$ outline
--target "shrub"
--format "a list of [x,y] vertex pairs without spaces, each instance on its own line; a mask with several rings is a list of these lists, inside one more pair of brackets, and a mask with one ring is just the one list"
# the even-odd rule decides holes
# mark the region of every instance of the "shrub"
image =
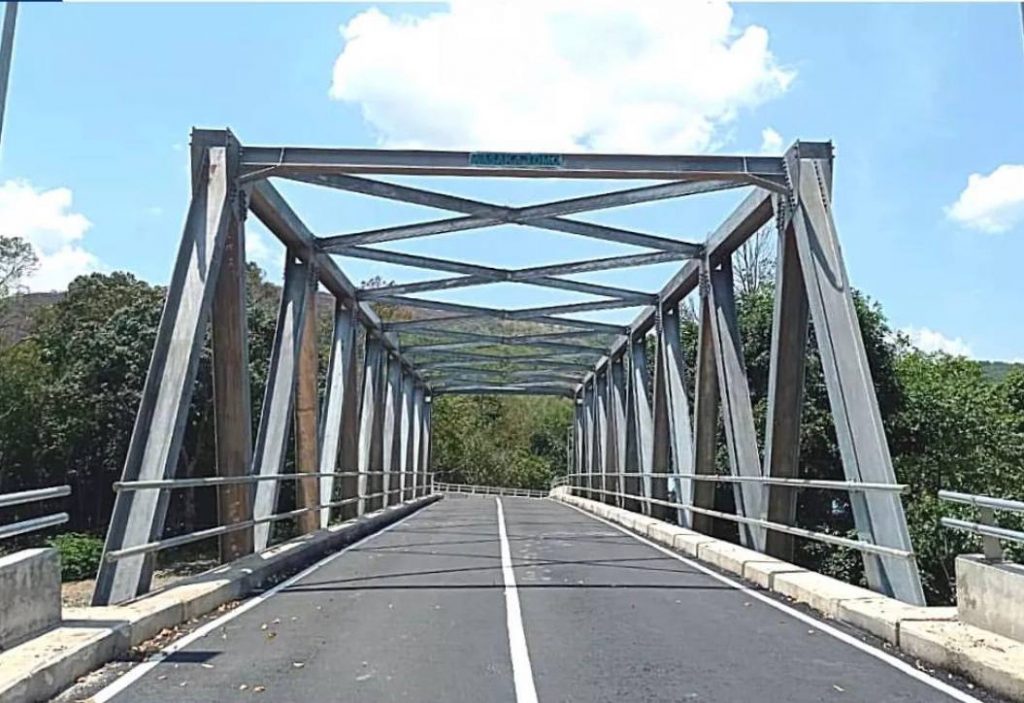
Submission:
[[102,556],[103,546],[103,540],[90,535],[79,533],[65,533],[48,540],[48,545],[58,550],[60,556],[63,582],[93,578],[96,574]]

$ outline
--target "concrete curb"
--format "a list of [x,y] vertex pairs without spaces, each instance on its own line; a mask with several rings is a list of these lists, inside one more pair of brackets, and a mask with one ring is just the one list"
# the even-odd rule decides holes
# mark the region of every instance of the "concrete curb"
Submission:
[[441,495],[430,495],[296,538],[266,550],[118,606],[67,608],[60,626],[0,654],[0,703],[31,703],[48,700],[86,674],[100,667],[162,631],[214,610],[224,604],[245,596],[262,587],[273,584],[330,554],[371,534],[440,499]]
[[640,534],[653,541],[749,581],[763,589],[774,592],[806,605],[826,617],[871,633],[925,663],[964,675],[978,684],[1015,701],[1024,701],[1024,643],[959,622],[956,607],[924,607],[914,606],[712,537],[599,502],[571,495],[565,490],[555,490],[550,497],[554,500],[580,508]]

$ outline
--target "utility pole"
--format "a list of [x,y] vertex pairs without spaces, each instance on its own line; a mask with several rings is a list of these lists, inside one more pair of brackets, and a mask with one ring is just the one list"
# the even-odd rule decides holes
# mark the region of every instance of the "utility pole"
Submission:
[[2,138],[2,131],[13,51],[14,31],[18,3],[13,1],[7,1],[2,30],[0,34],[0,138]]

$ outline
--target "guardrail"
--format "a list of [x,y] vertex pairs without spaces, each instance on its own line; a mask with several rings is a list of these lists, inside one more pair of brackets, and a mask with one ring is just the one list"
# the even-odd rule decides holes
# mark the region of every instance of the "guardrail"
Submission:
[[617,480],[645,480],[653,478],[682,479],[702,482],[738,484],[750,483],[804,488],[855,491],[905,492],[908,486],[901,484],[887,484],[837,480],[760,477],[682,473],[592,472],[567,473],[566,478],[572,488],[586,497],[596,495],[633,501],[646,505],[649,513],[650,506],[656,505],[760,528],[872,554],[912,560],[915,554],[911,551],[798,527],[768,520],[729,513],[687,503],[658,499],[644,495],[611,490],[598,487],[597,478],[613,477]]
[[957,518],[942,517],[940,521],[944,527],[980,535],[985,558],[991,560],[1003,560],[1002,541],[1009,541],[1024,544],[1024,532],[998,526],[995,515],[996,511],[1024,513],[1024,502],[945,490],[941,490],[938,495],[941,500],[969,505],[978,509],[978,521],[974,522]]
[[[69,516],[65,511],[19,521],[6,525],[0,525],[0,540],[48,528],[68,522]],[[71,487],[67,485],[58,486],[24,491],[6,494],[0,494],[0,508],[3,508],[65,497],[71,494]]]
[[443,493],[494,495],[514,497],[547,497],[549,493],[547,490],[492,486],[488,486],[434,482],[434,491]]
[[309,513],[354,504],[358,505],[357,515],[362,515],[367,502],[379,499],[382,508],[426,495],[429,489],[430,477],[428,473],[413,471],[345,471],[340,472],[320,472],[176,479],[132,481],[120,481],[113,484],[114,492],[126,492],[150,490],[170,490],[186,488],[252,484],[269,481],[280,482],[318,479],[324,477],[337,477],[388,476],[392,481],[404,476],[412,476],[414,480],[396,488],[360,494],[342,500],[323,502],[316,505],[278,513],[257,519],[252,519],[221,525],[125,548],[106,552],[104,559],[111,563],[127,557],[156,552],[200,541],[265,524],[293,518]]

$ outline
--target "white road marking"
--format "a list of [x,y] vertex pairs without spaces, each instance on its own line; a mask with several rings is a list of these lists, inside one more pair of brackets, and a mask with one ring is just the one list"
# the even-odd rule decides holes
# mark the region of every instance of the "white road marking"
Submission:
[[577,511],[588,517],[608,525],[617,530],[738,590],[745,595],[758,600],[769,606],[816,628],[820,631],[833,637],[871,656],[913,678],[941,692],[962,703],[984,703],[979,699],[974,697],[940,681],[917,669],[898,658],[863,642],[850,635],[798,610],[781,603],[746,585],[724,576],[705,566],[700,563],[636,534],[625,528],[570,504],[553,501]]
[[319,561],[297,574],[259,595],[252,598],[233,610],[199,628],[164,648],[88,699],[89,703],[106,703],[120,693],[170,656],[242,614],[254,608],[280,592],[325,566],[351,549],[393,529],[418,513],[417,510],[372,534],[368,535]]
[[507,625],[511,656],[515,690],[517,703],[537,703],[537,697],[530,659],[524,629],[520,604],[512,563],[501,500],[496,496],[497,514],[502,568],[507,616]]

